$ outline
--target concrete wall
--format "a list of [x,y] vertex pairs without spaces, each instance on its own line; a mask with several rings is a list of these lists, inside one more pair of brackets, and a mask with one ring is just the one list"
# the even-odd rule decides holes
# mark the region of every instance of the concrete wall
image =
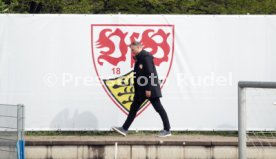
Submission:
[[[176,146],[144,145],[118,145],[117,154],[117,159],[238,159],[238,151],[237,146]],[[26,159],[115,159],[115,145],[109,145],[89,146],[81,145],[79,146],[27,146],[25,150],[26,154]],[[248,159],[276,159],[276,146],[261,146],[259,147],[248,147]]]

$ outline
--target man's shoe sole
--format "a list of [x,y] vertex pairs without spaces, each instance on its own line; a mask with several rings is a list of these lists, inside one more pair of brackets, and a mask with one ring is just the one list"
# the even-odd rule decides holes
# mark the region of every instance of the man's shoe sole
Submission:
[[116,128],[112,128],[113,130],[120,134],[124,136],[126,136],[126,134],[121,131],[120,130]]
[[162,136],[158,135],[158,137],[168,137],[172,135],[173,134],[169,134]]

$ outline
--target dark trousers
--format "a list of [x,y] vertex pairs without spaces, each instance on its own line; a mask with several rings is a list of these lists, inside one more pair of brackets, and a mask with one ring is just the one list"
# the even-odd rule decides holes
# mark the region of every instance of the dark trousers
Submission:
[[[161,117],[163,123],[164,129],[165,130],[169,131],[170,129],[170,125],[168,117],[166,112],[161,103],[159,98],[151,98],[153,99],[149,99],[151,103],[156,111],[157,112],[158,112]],[[135,118],[136,115],[141,105],[145,100],[136,100],[134,99],[133,103],[131,105],[129,113],[127,118],[124,124],[123,125],[124,130],[128,130],[131,124]]]

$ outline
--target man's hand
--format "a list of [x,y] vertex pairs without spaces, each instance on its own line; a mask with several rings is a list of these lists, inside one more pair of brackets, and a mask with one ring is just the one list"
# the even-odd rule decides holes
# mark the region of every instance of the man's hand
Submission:
[[146,97],[148,97],[148,99],[151,95],[151,91],[146,91],[145,94],[146,92]]

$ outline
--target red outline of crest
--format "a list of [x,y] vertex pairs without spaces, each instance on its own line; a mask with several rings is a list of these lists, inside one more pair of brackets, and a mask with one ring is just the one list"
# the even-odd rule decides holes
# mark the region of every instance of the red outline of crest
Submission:
[[[121,107],[112,97],[109,93],[107,89],[102,81],[102,80],[99,76],[98,70],[97,69],[94,57],[93,40],[93,27],[102,26],[129,26],[129,27],[133,26],[138,27],[136,26],[147,27],[147,26],[154,27],[172,27],[172,54],[170,64],[168,71],[166,75],[166,77],[162,85],[161,86],[161,91],[165,84],[170,72],[173,61],[174,53],[174,25],[164,24],[91,24],[91,35],[90,33],[91,39],[91,43],[92,59],[94,67],[95,70],[98,78],[102,86],[106,93],[109,97],[124,114],[128,115],[128,112],[127,112],[122,108]],[[137,113],[136,117],[140,115],[151,103],[149,102]]]

